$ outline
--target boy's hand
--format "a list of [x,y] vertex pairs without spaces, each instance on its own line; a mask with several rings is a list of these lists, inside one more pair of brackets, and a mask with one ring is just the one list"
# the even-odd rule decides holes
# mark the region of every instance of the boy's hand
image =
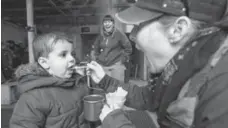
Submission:
[[90,73],[88,73],[92,76],[91,77],[95,83],[99,83],[105,75],[105,72],[101,65],[94,61],[91,62],[87,64],[87,68],[90,69]]

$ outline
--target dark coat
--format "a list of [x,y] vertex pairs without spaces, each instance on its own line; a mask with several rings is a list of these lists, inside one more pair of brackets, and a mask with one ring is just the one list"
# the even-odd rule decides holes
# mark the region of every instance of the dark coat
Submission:
[[[228,79],[228,53],[227,51],[211,71],[208,75],[207,83],[204,83],[202,91],[198,95],[199,99],[196,107],[193,111],[194,115],[193,128],[227,128],[228,124]],[[124,89],[128,91],[128,95],[127,96],[125,105],[134,108],[138,110],[150,110],[150,106],[154,104],[151,103],[151,98],[153,93],[153,89],[149,88],[152,87],[149,85],[145,87],[141,87],[134,85],[126,84],[122,84],[118,81],[113,79],[107,75],[100,81],[100,86],[104,89],[110,92],[115,91],[117,87],[121,85]],[[154,123],[149,124],[148,122],[143,122],[143,118],[148,121],[147,119],[148,115],[146,112],[136,115],[137,120],[132,120],[128,113],[128,112],[119,109],[112,112],[104,119],[103,123],[103,127],[108,128],[136,128],[138,124],[142,123],[141,127],[147,126],[149,128],[156,128]],[[171,122],[167,122],[167,128],[186,128],[176,123],[176,121],[168,120]],[[158,120],[156,122],[163,124],[160,128],[165,128],[163,123]],[[184,111],[180,111],[180,113],[176,113],[177,115]],[[199,84],[202,81],[198,81]],[[192,77],[194,78],[197,74]],[[166,116],[169,117],[169,115]]]
[[129,60],[129,58],[132,52],[132,48],[131,44],[129,40],[125,34],[116,29],[115,29],[111,36],[105,36],[101,31],[101,33],[97,38],[94,44],[94,49],[96,60],[96,61],[102,65],[106,66],[110,66],[120,61],[123,63],[128,62]]
[[82,107],[82,100],[84,96],[88,93],[87,88],[84,83],[84,79],[77,76],[71,79],[63,79],[50,76],[38,66],[34,65],[30,65],[28,66],[24,66],[20,67],[17,71],[19,82],[17,88],[17,92],[20,97],[15,106],[10,122],[10,128],[41,128],[45,127],[52,128],[77,128],[81,126],[82,121],[80,121],[82,117],[83,108]]

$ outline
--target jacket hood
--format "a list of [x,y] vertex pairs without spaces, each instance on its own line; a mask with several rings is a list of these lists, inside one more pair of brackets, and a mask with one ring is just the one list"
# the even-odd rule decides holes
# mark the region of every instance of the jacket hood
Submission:
[[66,79],[55,77],[52,76],[36,63],[31,63],[33,64],[26,64],[19,66],[15,72],[15,75],[17,79],[18,83],[16,87],[16,92],[19,96],[20,95],[23,93],[34,89],[48,87],[56,87],[69,88],[75,86],[76,86],[80,83],[79,82],[83,81],[85,77],[81,76],[77,74],[73,75],[73,77],[69,79]]

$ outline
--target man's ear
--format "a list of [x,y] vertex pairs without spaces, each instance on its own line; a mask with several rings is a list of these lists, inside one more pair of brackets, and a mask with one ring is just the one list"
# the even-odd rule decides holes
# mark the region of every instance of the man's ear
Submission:
[[173,43],[174,44],[179,42],[188,34],[190,26],[191,26],[191,22],[189,18],[185,16],[182,16],[178,18],[172,26],[169,31],[169,36],[170,34],[169,39],[170,43]]
[[39,57],[38,59],[38,63],[45,69],[47,69],[45,70],[49,69],[49,66],[47,58],[43,57]]

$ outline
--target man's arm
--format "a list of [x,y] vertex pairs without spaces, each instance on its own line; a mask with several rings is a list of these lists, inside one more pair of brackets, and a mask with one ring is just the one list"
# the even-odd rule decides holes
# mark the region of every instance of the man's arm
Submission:
[[121,86],[122,88],[128,92],[126,99],[125,105],[129,107],[130,107],[141,110],[146,110],[150,108],[152,104],[151,101],[153,100],[151,100],[153,92],[151,85],[143,86],[145,87],[140,87],[136,85],[126,84],[119,81],[107,75],[105,75],[105,77],[101,80],[99,84],[101,88],[102,88],[108,92],[114,92],[117,88],[117,87]]
[[15,106],[14,111],[10,120],[10,128],[43,128],[45,124],[46,118],[44,113],[43,113],[44,111],[42,103],[36,98],[31,95],[27,94],[23,94],[17,102],[17,103]]
[[[228,98],[227,100],[228,94],[228,83],[227,79],[228,77],[228,73],[224,73],[218,76],[217,76],[211,80],[207,83],[207,87],[200,97],[200,101],[196,111],[195,123],[196,128],[206,127],[207,128],[226,128],[228,125]],[[197,114],[199,113],[201,118],[197,118]]]
[[118,110],[115,110],[108,114],[105,118],[102,123],[102,127],[105,128],[136,128],[135,126],[129,119],[126,115],[124,111],[120,109],[116,109]]
[[108,114],[102,121],[102,126],[105,128],[140,128],[157,128],[159,127],[156,122],[158,120],[154,120],[150,117],[146,111],[131,110],[126,111],[121,109],[116,109]]

